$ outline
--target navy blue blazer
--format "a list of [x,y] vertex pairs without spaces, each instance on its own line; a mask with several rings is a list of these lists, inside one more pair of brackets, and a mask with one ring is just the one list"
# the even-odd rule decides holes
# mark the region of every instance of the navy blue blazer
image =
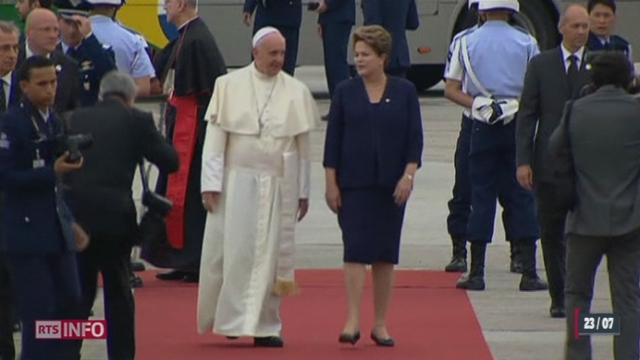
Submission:
[[[93,34],[91,36],[83,40],[77,48],[73,49],[71,48],[67,50],[67,55],[76,61],[79,65],[78,69],[81,83],[80,92],[81,97],[80,102],[80,106],[92,106],[98,101],[99,87],[102,77],[109,72],[117,69],[115,61],[115,54],[110,46],[103,46]],[[62,47],[60,44],[60,51]]]
[[325,2],[327,9],[324,13],[320,14],[318,18],[318,23],[322,24],[333,23],[342,23],[355,24],[355,0],[325,0]]
[[301,0],[245,0],[243,12],[250,13],[256,11],[255,18],[255,23],[258,29],[265,26],[278,26],[299,28],[302,20],[302,5]]
[[[62,124],[52,112],[46,124],[38,112],[28,102],[23,102],[8,111],[0,120],[0,187],[4,193],[3,216],[4,250],[10,253],[37,254],[59,253],[76,249],[70,224],[73,220],[71,213],[62,199],[62,191],[58,191],[57,180],[53,167],[56,156],[56,144],[54,137],[62,131]],[[33,120],[38,124],[39,132],[33,124]]]
[[340,188],[351,188],[377,186],[394,187],[402,176],[408,163],[417,163],[420,167],[423,143],[422,121],[417,93],[413,84],[405,79],[389,77],[386,89],[380,103],[370,104],[362,78],[355,78],[342,82],[336,89],[331,104],[325,142],[323,167],[336,169]]
[[385,28],[392,36],[392,54],[389,60],[389,69],[408,69],[411,64],[409,50],[406,35],[406,30],[416,30],[419,26],[419,20],[415,0],[362,0],[362,8],[364,19],[364,25],[379,25]]

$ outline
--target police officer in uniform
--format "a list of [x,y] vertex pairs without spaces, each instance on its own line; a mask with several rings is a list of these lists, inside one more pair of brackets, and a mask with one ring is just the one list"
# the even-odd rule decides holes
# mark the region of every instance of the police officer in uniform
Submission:
[[587,4],[587,9],[591,20],[589,37],[587,45],[587,49],[591,52],[606,51],[619,51],[624,53],[632,64],[633,58],[631,46],[629,42],[620,36],[613,34],[616,17],[616,5],[614,0],[589,0]]
[[419,26],[419,20],[415,0],[396,0],[392,1],[384,0],[362,0],[362,8],[364,20],[364,25],[379,25],[385,28],[392,36],[392,51],[386,71],[389,74],[394,76],[405,77],[407,72],[411,65],[409,50],[406,35],[406,30],[416,30]]
[[23,93],[23,100],[20,105],[12,108],[2,119],[0,131],[0,186],[5,192],[2,229],[18,314],[22,325],[22,359],[70,359],[72,349],[69,341],[44,341],[35,339],[35,320],[74,319],[80,302],[80,292],[75,252],[87,244],[87,236],[74,221],[62,198],[61,187],[56,184],[59,177],[82,167],[82,159],[71,163],[68,152],[57,157],[57,140],[64,127],[53,110],[57,81],[55,64],[47,58],[40,56],[33,56],[25,60],[17,76]]
[[146,49],[146,42],[138,35],[133,33],[118,23],[114,20],[118,9],[125,4],[124,0],[86,0],[92,7],[90,13],[90,17],[93,33],[101,44],[111,46],[114,53],[117,69],[122,72],[129,74],[135,81],[138,88],[138,96],[148,96],[150,93],[150,84],[151,78],[155,77],[155,70]]
[[350,76],[349,65],[347,61],[349,37],[352,27],[355,22],[355,0],[321,0],[318,4],[317,12],[319,13],[318,22],[323,44],[324,54],[324,62],[327,82],[330,98],[336,86],[342,81],[347,80]]
[[527,66],[530,59],[539,52],[536,42],[531,36],[509,25],[511,15],[519,10],[518,0],[479,0],[479,11],[486,21],[481,27],[460,38],[460,56],[465,72],[463,88],[454,87],[448,97],[460,105],[471,109],[472,125],[469,158],[469,173],[472,189],[471,211],[467,227],[467,239],[471,244],[471,268],[469,274],[458,282],[457,287],[470,290],[485,290],[484,267],[486,246],[492,240],[497,198],[509,213],[507,226],[512,232],[513,240],[519,242],[523,271],[520,287],[521,291],[544,290],[548,286],[538,278],[535,267],[535,241],[540,238],[532,194],[520,187],[516,180],[515,157],[515,116]]
[[80,105],[85,106],[94,105],[98,99],[99,85],[102,78],[108,72],[116,69],[114,54],[110,46],[101,44],[93,33],[88,17],[89,4],[84,2],[76,6],[72,5],[69,0],[62,0],[55,2],[58,10],[61,38],[60,49],[66,54],[77,61],[80,75],[81,93]]
[[[445,272],[467,272],[467,264],[466,234],[468,220],[471,209],[471,187],[469,175],[469,166],[468,161],[472,122],[469,109],[464,109],[461,122],[461,126],[456,145],[454,160],[455,174],[452,199],[448,202],[449,214],[447,218],[447,228],[452,241],[452,257],[450,263],[445,266]],[[477,18],[477,24],[463,30],[455,35],[449,47],[444,77],[446,79],[445,98],[452,92],[452,88],[465,91],[463,87],[464,69],[460,57],[460,38],[473,32],[484,22],[477,12],[479,0],[469,0],[468,5],[469,9],[467,19]],[[510,245],[510,272],[519,273],[523,270],[518,255],[518,248],[516,242],[512,241],[511,229],[507,225],[511,223],[508,218],[509,214],[507,210],[503,208],[502,215],[506,238]]]
[[250,27],[252,14],[255,12],[255,17],[253,31],[254,35],[260,29],[267,26],[271,26],[277,28],[286,40],[285,60],[283,70],[293,76],[296,67],[299,38],[299,31],[302,19],[302,7],[301,0],[245,0],[243,12],[243,20],[246,25]]

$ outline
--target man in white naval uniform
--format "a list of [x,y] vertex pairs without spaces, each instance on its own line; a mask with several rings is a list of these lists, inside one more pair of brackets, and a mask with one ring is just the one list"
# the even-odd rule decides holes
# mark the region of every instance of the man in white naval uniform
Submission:
[[294,225],[304,217],[308,209],[310,167],[309,156],[309,133],[319,119],[317,108],[309,90],[305,85],[282,71],[285,53],[285,39],[275,28],[267,27],[257,32],[253,39],[254,64],[218,78],[205,118],[208,124],[202,159],[202,179],[201,188],[204,205],[208,212],[203,243],[197,311],[199,333],[212,331],[232,339],[242,336],[252,336],[256,346],[283,347],[279,310],[281,297],[295,292],[294,273]]

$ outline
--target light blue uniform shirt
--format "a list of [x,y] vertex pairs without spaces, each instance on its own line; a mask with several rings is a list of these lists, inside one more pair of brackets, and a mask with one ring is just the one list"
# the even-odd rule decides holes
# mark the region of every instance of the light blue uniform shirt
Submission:
[[130,32],[108,17],[100,15],[94,15],[90,17],[93,33],[100,42],[111,46],[114,52],[116,65],[119,71],[125,72],[134,78],[151,77],[155,77],[155,71],[150,59],[145,49],[145,43],[136,35]]
[[[530,35],[514,27],[503,21],[488,21],[476,30],[467,35],[467,47],[472,68],[481,85],[496,98],[519,98],[524,85],[524,78],[529,60],[540,52],[536,40]],[[483,95],[466,75],[463,82],[466,93],[473,97]],[[460,60],[462,63],[462,51],[460,51]]]

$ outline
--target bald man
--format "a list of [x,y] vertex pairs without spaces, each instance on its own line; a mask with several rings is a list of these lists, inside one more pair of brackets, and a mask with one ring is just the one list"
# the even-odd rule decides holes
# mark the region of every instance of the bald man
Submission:
[[548,140],[559,123],[566,101],[577,98],[582,87],[588,83],[589,75],[585,67],[584,54],[589,32],[589,17],[583,5],[573,4],[568,7],[562,15],[558,26],[563,38],[561,45],[553,49],[543,52],[530,61],[527,71],[518,114],[516,136],[517,158],[517,179],[521,186],[535,193],[539,223],[541,230],[541,243],[551,299],[550,316],[556,318],[565,318],[564,299],[565,249],[564,226],[567,210],[556,206],[555,200],[559,194],[554,179],[552,169],[549,165],[552,161],[548,151]]
[[243,336],[254,337],[254,346],[269,347],[283,347],[279,310],[281,298],[295,291],[293,260],[294,236],[295,223],[304,217],[308,209],[310,167],[309,154],[309,133],[319,118],[315,103],[308,88],[282,70],[285,59],[285,39],[276,28],[268,27],[256,32],[253,42],[254,63],[218,79],[205,118],[208,123],[203,155],[203,167],[201,183],[202,202],[208,213],[204,236],[198,296],[198,329],[200,333],[214,332],[232,338]]
[[57,87],[54,108],[58,113],[62,113],[70,111],[78,107],[81,97],[80,76],[78,65],[74,60],[57,49],[58,44],[60,40],[60,33],[58,20],[55,14],[50,10],[42,8],[36,8],[30,12],[27,18],[25,28],[26,38],[20,45],[17,68],[19,68],[26,58],[36,55],[48,57],[54,62],[57,73]]

